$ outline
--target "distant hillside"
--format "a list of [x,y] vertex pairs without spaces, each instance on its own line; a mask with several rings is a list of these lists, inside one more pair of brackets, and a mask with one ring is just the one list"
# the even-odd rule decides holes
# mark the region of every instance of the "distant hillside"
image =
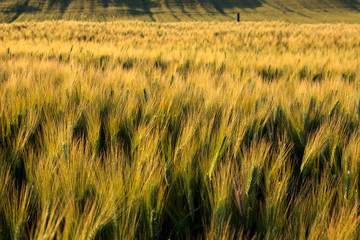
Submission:
[[59,19],[72,20],[109,21],[119,19],[136,19],[150,21],[225,20],[234,20],[237,12],[241,13],[242,20],[282,20],[296,22],[349,22],[360,23],[360,0],[1,0],[0,5],[0,22],[6,22],[36,20],[55,20]]

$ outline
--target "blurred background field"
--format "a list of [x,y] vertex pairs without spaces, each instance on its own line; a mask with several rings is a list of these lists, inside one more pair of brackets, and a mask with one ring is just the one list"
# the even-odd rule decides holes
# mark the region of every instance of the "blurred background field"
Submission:
[[235,20],[237,12],[241,13],[241,19],[249,21],[277,20],[304,23],[333,22],[360,23],[360,13],[359,15],[360,4],[358,0],[2,0],[0,3],[0,22],[51,20],[61,20],[102,21],[127,20],[132,19],[136,20],[149,21],[171,22],[176,21],[231,21]]

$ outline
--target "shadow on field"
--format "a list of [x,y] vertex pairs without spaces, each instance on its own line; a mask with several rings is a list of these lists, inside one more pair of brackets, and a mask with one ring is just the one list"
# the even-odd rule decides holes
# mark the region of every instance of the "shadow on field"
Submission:
[[183,14],[188,15],[190,18],[191,16],[190,12],[186,11],[186,7],[190,8],[193,6],[200,5],[207,13],[214,14],[220,13],[221,14],[226,15],[225,9],[243,8],[247,8],[254,9],[263,5],[261,0],[165,0],[166,8],[172,12],[172,9],[176,8],[181,10]]
[[19,1],[17,2],[5,11],[6,12],[11,13],[15,13],[15,15],[8,21],[11,22],[12,22],[16,20],[21,14],[25,13],[36,12],[41,10],[41,9],[31,6],[29,6],[29,0],[25,0],[23,1]]
[[360,1],[356,0],[338,0],[341,4],[345,5],[346,8],[353,9],[353,10],[360,11]]
[[[171,12],[172,15],[175,19],[180,20],[176,14],[174,13],[174,9],[180,9],[180,10],[183,14],[189,16],[187,17],[191,17],[191,14],[185,10],[184,1],[178,0],[165,0],[165,5],[169,12]],[[187,5],[188,5],[192,4],[188,2]]]
[[237,0],[239,1],[233,0],[200,0],[200,3],[203,5],[212,5],[215,10],[220,13],[225,14],[224,9],[243,8],[247,8],[254,9],[261,6],[263,4],[258,0]]
[[[125,5],[128,9],[128,12],[132,15],[147,15],[152,19],[150,20],[155,21],[154,16],[153,18],[153,13],[151,12],[151,8],[160,7],[160,4],[157,2],[155,2],[147,0],[114,0],[115,6],[122,7]],[[105,1],[107,0],[102,0]]]
[[103,8],[105,8],[109,7],[109,3],[112,1],[108,0],[102,0],[102,4]]
[[50,0],[48,5],[48,9],[46,10],[49,10],[53,8],[55,4],[56,5],[59,4],[60,10],[60,11],[62,14],[65,13],[65,12],[70,4],[73,0]]
[[[164,2],[169,13],[172,14],[175,19],[179,19],[175,12],[177,10],[191,18],[194,12],[190,12],[186,9],[190,9],[199,5],[208,13],[215,14],[219,13],[225,15],[226,15],[225,10],[227,9],[242,8],[247,8],[254,9],[262,5],[262,0],[165,0]],[[150,10],[153,8],[161,7],[160,1],[148,0],[115,0],[111,2],[111,0],[101,0],[103,8],[107,8],[110,4],[114,4],[118,7],[126,7],[131,15],[145,15],[150,16],[151,20],[155,20],[153,16],[154,13]]]

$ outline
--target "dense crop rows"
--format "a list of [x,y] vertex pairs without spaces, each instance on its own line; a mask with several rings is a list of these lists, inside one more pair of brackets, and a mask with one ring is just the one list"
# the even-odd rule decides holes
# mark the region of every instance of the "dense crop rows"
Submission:
[[168,24],[129,22],[101,23],[47,22],[0,25],[0,239],[240,239],[244,238],[269,239],[355,239],[360,237],[359,221],[360,175],[360,25],[299,25],[280,23],[184,23]]

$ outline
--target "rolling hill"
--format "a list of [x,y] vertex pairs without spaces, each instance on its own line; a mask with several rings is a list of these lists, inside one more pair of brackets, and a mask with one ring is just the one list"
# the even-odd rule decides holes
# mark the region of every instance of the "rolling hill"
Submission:
[[243,20],[252,20],[256,21],[265,20],[281,20],[293,22],[341,22],[360,23],[360,0],[2,0],[0,3],[0,22],[28,21],[29,20],[75,20],[108,21],[120,19],[135,19],[147,21],[160,21],[164,22],[177,21],[218,20],[234,20],[238,11]]

